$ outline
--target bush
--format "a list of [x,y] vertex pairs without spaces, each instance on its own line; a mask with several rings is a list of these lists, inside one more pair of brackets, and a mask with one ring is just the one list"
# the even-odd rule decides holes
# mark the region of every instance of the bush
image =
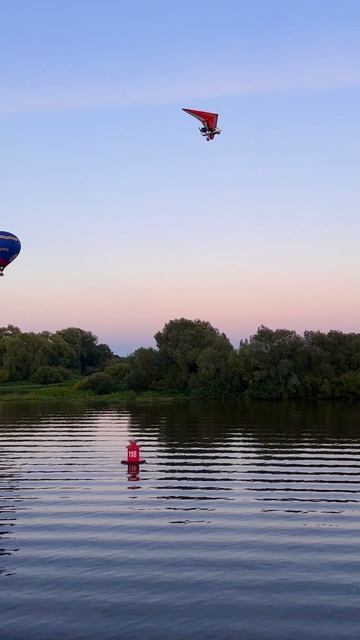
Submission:
[[116,382],[107,374],[103,372],[99,372],[93,374],[81,381],[76,384],[76,389],[81,390],[90,390],[97,394],[102,395],[110,393],[115,390],[116,386]]
[[7,382],[8,380],[8,376],[7,372],[3,369],[0,369],[0,383]]
[[45,384],[43,385],[51,384],[60,383],[69,378],[70,376],[69,371],[62,367],[42,366],[34,372],[30,379],[33,382],[37,384]]
[[111,361],[106,367],[103,372],[110,376],[113,379],[120,383],[122,383],[125,377],[129,374],[130,370],[130,365],[125,362],[121,362]]

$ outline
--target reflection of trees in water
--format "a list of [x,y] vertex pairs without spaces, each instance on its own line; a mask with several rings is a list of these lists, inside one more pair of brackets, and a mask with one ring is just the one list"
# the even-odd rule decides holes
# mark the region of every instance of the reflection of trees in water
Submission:
[[89,407],[84,403],[64,400],[60,402],[21,401],[0,403],[0,432],[9,427],[14,430],[18,425],[22,429],[33,426],[38,427],[41,422],[48,418],[61,415],[62,421],[74,424],[74,418],[79,417],[79,418],[86,417],[90,412]]
[[170,405],[156,405],[144,407],[133,407],[129,413],[129,432],[135,437],[155,435],[162,444],[172,447],[179,445],[205,444],[210,446],[214,443],[218,446],[227,442],[235,436],[250,439],[260,447],[276,447],[277,443],[282,446],[292,447],[305,442],[310,436],[313,444],[330,442],[345,443],[359,438],[358,424],[360,415],[360,404],[320,401],[295,402],[287,401],[278,402],[200,401],[187,401]]
[[36,437],[51,439],[56,434],[60,444],[63,439],[73,440],[80,430],[84,429],[84,437],[88,428],[89,440],[93,440],[95,436],[91,431],[100,429],[102,425],[102,419],[103,409],[90,408],[87,404],[73,401],[61,402],[45,402],[32,401],[0,404],[0,446],[1,444],[1,436],[10,434],[15,438],[28,437],[36,441]]
[[156,436],[159,442],[170,447],[175,447],[179,445],[192,445],[196,443],[206,445],[216,441],[219,444],[227,439],[234,431],[234,413],[228,403],[216,401],[186,401],[167,405],[155,405],[144,407],[132,407],[129,416],[129,433],[135,437],[148,436]]
[[204,509],[202,501],[208,501],[206,508],[217,509],[216,505],[235,498],[228,492],[240,490],[245,498],[243,505],[262,512],[306,513],[315,518],[319,512],[321,519],[330,517],[332,527],[332,513],[341,513],[345,504],[358,504],[358,475],[360,434],[358,429],[360,410],[360,404],[323,402],[246,402],[191,401],[180,404],[131,409],[129,431],[135,437],[144,438],[145,456],[147,443],[156,440],[160,443],[156,455],[159,476],[164,482],[157,487],[159,500],[170,501],[171,507],[182,512],[195,501],[197,510]]
[[284,449],[288,449],[289,453],[296,447],[306,445],[308,440],[312,447],[318,445],[327,446],[346,444],[359,440],[358,422],[360,414],[360,405],[356,404],[324,401],[290,402],[283,401],[278,403],[272,402],[248,403],[246,415],[248,424],[246,431],[257,447],[257,451],[261,456],[265,448],[269,457],[280,447],[286,456]]
[[[10,558],[17,551],[14,536],[18,511],[27,508],[29,496],[22,497],[21,481],[26,471],[24,466],[32,463],[34,459],[33,448],[42,443],[46,444],[55,437],[59,443],[76,440],[79,430],[84,426],[87,439],[86,426],[95,429],[101,426],[101,411],[90,410],[87,405],[74,402],[54,403],[25,401],[21,402],[0,404],[0,574],[10,575]],[[29,445],[29,450],[18,456],[19,446],[25,448]],[[89,439],[94,439],[93,434],[89,435]],[[43,461],[45,465],[47,460],[44,456]],[[86,442],[83,436],[82,443]]]
[[17,476],[16,460],[4,461],[4,456],[2,455],[2,461],[0,465],[0,482],[1,486],[0,518],[0,574],[11,575],[10,569],[6,561],[9,557],[14,555],[17,550],[13,545],[13,535],[16,524],[16,519],[18,504],[22,500],[19,494],[19,486]]

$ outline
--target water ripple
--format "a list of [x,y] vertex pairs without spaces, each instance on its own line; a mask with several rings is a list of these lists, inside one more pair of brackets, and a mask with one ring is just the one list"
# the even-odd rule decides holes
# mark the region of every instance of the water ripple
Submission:
[[[1,407],[0,448],[0,584],[2,599],[1,631],[5,640],[117,640],[120,636],[133,640],[194,640],[277,639],[353,640],[358,637],[360,589],[359,585],[358,532],[360,525],[360,451],[359,418],[357,406],[314,405],[296,406],[187,403],[183,405],[124,409],[90,409],[74,405],[71,411],[44,405],[5,406]],[[139,439],[146,464],[132,470],[120,464],[130,437]]]

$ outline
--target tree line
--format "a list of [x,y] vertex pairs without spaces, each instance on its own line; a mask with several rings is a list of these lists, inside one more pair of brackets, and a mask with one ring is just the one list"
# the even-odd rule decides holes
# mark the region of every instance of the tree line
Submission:
[[115,356],[107,345],[99,343],[92,333],[76,328],[70,328],[55,332],[25,333],[12,326],[0,329],[0,382],[27,380],[41,384],[50,384],[72,378],[78,389],[88,389],[100,394],[122,391],[167,393],[206,398],[244,397],[258,399],[313,398],[360,398],[360,333],[305,331],[302,336],[292,330],[282,329],[272,330],[262,325],[250,339],[241,341],[237,348],[232,345],[226,335],[205,321],[181,318],[168,322],[155,336],[156,348],[140,348],[127,357]]
[[23,332],[17,327],[11,325],[0,328],[0,382],[11,382],[28,380],[35,383],[44,384],[58,383],[73,377],[90,374],[103,368],[113,356],[111,349],[106,344],[98,344],[97,338],[92,333],[76,328],[70,328],[51,333],[46,331],[41,333]]

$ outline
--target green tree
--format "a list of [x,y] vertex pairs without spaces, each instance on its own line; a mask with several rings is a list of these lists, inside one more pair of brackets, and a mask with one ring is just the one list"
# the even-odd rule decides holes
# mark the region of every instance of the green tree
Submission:
[[226,336],[208,322],[197,320],[191,320],[180,318],[167,323],[163,329],[155,335],[155,340],[161,355],[166,363],[166,368],[170,371],[173,385],[179,390],[200,389],[204,380],[212,376],[219,380],[220,372],[224,370],[225,363],[233,349],[232,345]]
[[81,374],[100,368],[105,365],[106,361],[110,360],[112,356],[112,352],[108,346],[103,344],[98,345],[96,336],[90,332],[77,328],[71,327],[57,332],[55,336],[63,338],[66,343],[72,347],[76,357],[76,368]]
[[246,385],[246,396],[262,399],[279,399],[283,397],[294,397],[301,394],[301,383],[298,376],[299,370],[304,368],[304,341],[296,332],[284,329],[274,330],[261,326],[255,335],[251,337],[249,341],[241,342],[239,350],[242,377]]
[[128,359],[129,371],[125,379],[125,388],[129,390],[138,391],[152,390],[156,389],[161,378],[162,366],[162,357],[159,352],[152,348],[138,348]]
[[116,386],[114,379],[104,372],[98,372],[94,373],[80,381],[76,384],[76,388],[80,390],[90,390],[99,395],[109,394],[115,390]]

